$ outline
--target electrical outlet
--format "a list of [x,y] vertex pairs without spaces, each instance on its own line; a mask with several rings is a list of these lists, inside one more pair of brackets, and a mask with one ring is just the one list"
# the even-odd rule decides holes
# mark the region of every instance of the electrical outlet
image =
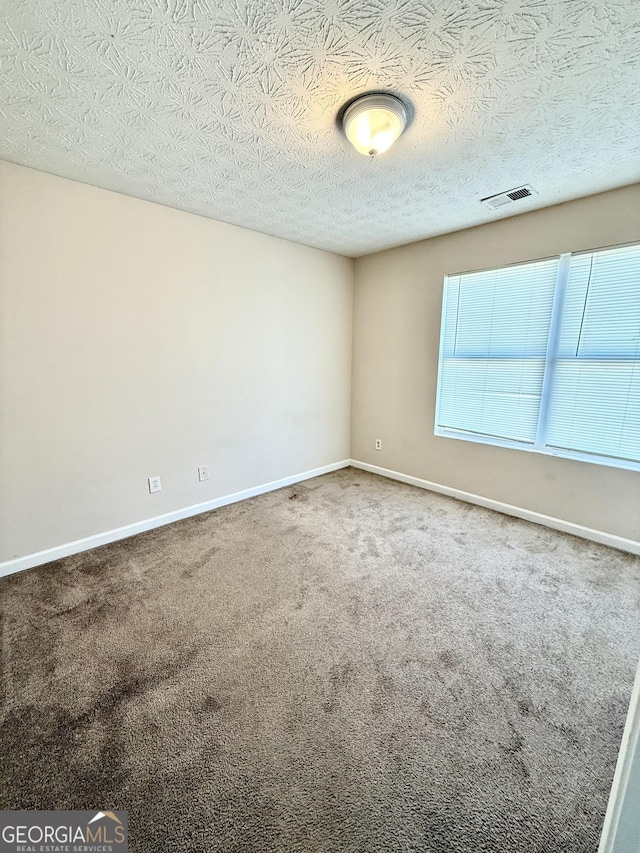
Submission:
[[376,439],[375,442],[375,449],[379,451],[383,450],[382,449],[382,443],[381,439]]
[[200,483],[209,479],[209,470],[207,465],[203,465],[198,467],[198,476]]
[[153,476],[148,478],[148,482],[149,492],[153,493],[161,491],[161,481],[160,476]]

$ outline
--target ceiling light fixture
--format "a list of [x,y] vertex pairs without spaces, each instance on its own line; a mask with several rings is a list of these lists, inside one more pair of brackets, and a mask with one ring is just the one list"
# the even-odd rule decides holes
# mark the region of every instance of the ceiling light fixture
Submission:
[[380,93],[373,93],[357,98],[343,111],[342,122],[346,137],[359,152],[365,155],[374,156],[388,150],[403,132],[407,122],[407,112],[403,103],[396,96]]

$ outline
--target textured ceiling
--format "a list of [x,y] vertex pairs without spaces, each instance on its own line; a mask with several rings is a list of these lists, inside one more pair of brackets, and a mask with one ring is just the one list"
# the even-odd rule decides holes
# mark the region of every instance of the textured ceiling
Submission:
[[[0,157],[43,170],[318,247],[354,256],[633,182],[640,178],[639,117],[640,111],[640,2],[631,0],[237,0],[0,0]],[[336,128],[336,114],[346,99],[373,88],[398,93],[412,104],[413,120],[395,148],[373,161],[350,149]],[[529,182],[540,194],[497,212],[488,212],[478,199]]]

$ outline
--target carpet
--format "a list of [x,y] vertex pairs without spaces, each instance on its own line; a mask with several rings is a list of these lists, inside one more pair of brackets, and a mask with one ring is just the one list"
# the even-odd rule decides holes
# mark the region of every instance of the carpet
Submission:
[[0,580],[1,619],[0,807],[18,809],[125,809],[129,812],[130,850],[217,853],[561,853],[596,853],[640,646],[639,558],[354,469],[345,469]]

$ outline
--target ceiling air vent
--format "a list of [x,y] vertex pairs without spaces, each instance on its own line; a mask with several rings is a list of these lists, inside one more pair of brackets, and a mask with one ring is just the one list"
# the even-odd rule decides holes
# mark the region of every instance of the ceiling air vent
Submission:
[[481,199],[481,202],[486,204],[486,206],[493,210],[534,195],[537,192],[529,185],[525,185],[520,187]]

